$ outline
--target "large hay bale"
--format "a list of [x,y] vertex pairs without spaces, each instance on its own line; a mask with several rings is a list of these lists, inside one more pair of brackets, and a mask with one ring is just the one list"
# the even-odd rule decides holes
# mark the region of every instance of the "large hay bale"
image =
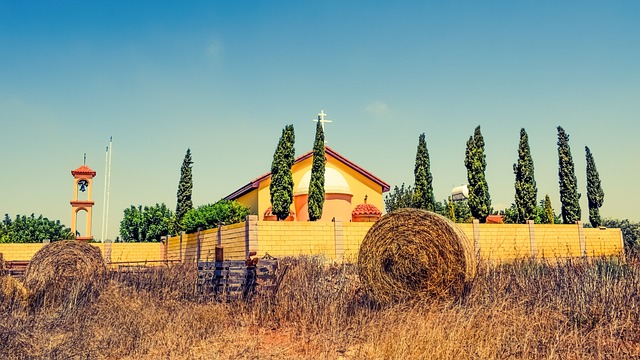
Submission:
[[476,263],[473,244],[453,222],[435,213],[417,209],[399,209],[383,216],[370,228],[361,245],[358,260],[358,272],[364,288],[374,300],[380,303],[389,303],[418,297],[439,298],[448,298],[460,296],[466,284],[475,276]]
[[83,305],[98,296],[104,282],[107,269],[101,253],[100,249],[86,243],[73,240],[69,241],[57,241],[44,246],[34,255],[26,269],[24,284],[28,291],[28,303],[32,308],[37,309],[42,307],[53,308],[62,308],[66,310],[71,310]]

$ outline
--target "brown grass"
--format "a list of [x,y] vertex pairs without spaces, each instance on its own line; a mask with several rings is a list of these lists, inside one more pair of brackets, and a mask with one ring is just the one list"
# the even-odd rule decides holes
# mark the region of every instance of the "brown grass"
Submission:
[[5,267],[6,267],[4,259],[4,257],[3,253],[0,253],[0,276],[4,276],[6,271]]
[[460,296],[467,283],[471,281],[475,273],[476,265],[473,245],[459,228],[449,220],[435,213],[417,209],[398,209],[385,215],[370,228],[361,245],[358,258],[358,270],[364,289],[379,303],[390,303],[420,297],[441,299]]
[[21,310],[25,307],[27,299],[27,291],[20,281],[10,276],[0,276],[0,307],[7,310],[8,312]]
[[45,312],[0,308],[0,358],[191,359],[405,359],[412,358],[447,359],[493,359],[516,358],[532,359],[629,358],[640,356],[640,264],[620,264],[607,260],[562,262],[557,265],[524,260],[505,265],[480,264],[471,289],[455,301],[413,301],[382,307],[373,303],[362,289],[355,265],[327,265],[319,258],[303,257],[282,260],[290,265],[277,296],[262,294],[249,303],[215,303],[199,297],[192,287],[196,269],[188,265],[173,266],[142,273],[127,272],[113,273],[100,297],[87,306],[80,306],[64,318]]

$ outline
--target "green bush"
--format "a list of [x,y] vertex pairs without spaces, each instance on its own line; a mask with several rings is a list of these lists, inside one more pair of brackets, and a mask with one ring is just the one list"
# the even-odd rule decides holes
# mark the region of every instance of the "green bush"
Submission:
[[213,204],[203,205],[188,211],[185,215],[182,221],[182,228],[188,233],[194,233],[199,227],[203,230],[217,227],[219,224],[228,225],[245,221],[246,216],[250,213],[250,209],[246,206],[236,201],[221,200]]
[[0,226],[0,243],[40,243],[44,240],[49,240],[53,241],[60,240],[73,239],[74,237],[70,230],[58,220],[50,220],[42,215],[35,217],[34,213],[29,216],[23,215],[16,215],[15,219],[11,219],[7,213]]

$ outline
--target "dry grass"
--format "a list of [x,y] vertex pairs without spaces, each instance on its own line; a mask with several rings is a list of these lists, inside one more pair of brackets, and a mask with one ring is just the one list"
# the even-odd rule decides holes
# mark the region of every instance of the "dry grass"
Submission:
[[6,264],[5,266],[4,256],[3,253],[0,253],[0,276],[6,275],[5,274],[6,270],[5,268]]
[[26,306],[27,296],[27,291],[21,282],[13,277],[0,275],[0,308],[6,309],[7,311],[22,310]]
[[454,359],[460,358],[481,359],[523,358],[528,359],[632,358],[640,355],[640,264],[619,264],[607,260],[566,262],[556,265],[523,261],[501,266],[480,265],[471,290],[455,301],[414,301],[383,307],[373,304],[362,289],[355,266],[349,265],[326,265],[321,259],[305,257],[283,260],[290,265],[277,296],[259,296],[250,303],[223,304],[205,301],[194,292],[195,269],[187,265],[174,266],[143,273],[114,273],[97,299],[62,318],[43,312],[32,312],[19,308],[0,310],[0,358],[191,359],[405,359],[409,358]]
[[476,263],[473,245],[456,225],[448,219],[435,213],[417,209],[404,208],[388,213],[375,222],[365,237],[360,248],[358,259],[359,274],[364,288],[377,302],[386,304],[419,297],[444,299],[461,296],[467,283],[472,280],[476,269]]

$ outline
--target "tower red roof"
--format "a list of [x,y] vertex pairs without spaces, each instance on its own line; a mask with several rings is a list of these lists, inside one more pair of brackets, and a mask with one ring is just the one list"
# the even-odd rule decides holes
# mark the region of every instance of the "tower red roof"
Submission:
[[76,169],[71,171],[72,175],[76,176],[77,175],[88,175],[92,177],[96,176],[96,172],[85,165],[82,165]]

